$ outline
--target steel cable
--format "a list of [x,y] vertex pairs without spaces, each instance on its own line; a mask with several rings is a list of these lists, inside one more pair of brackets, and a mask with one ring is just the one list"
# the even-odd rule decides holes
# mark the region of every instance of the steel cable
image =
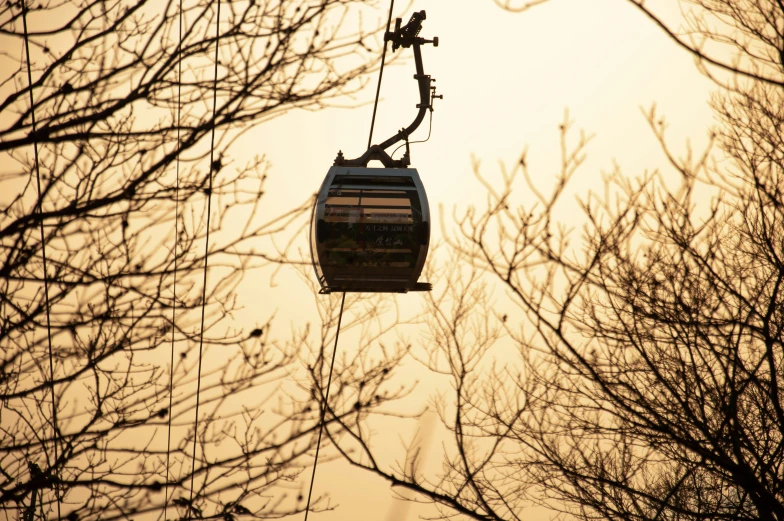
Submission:
[[314,462],[306,505],[305,516],[305,521],[307,521],[311,500],[321,442],[323,431],[325,417],[328,404],[328,400],[337,348],[345,300],[345,292],[342,293],[341,304],[338,319],[337,328],[328,378],[327,384],[321,409],[321,416],[319,424],[319,431]]
[[[335,339],[327,384],[321,409],[321,415],[319,425],[319,430],[314,461],[306,504],[304,521],[307,521],[309,512],[316,472],[326,413],[330,388],[337,348],[345,300],[345,291],[342,295]],[[372,138],[379,99],[387,46],[386,37],[385,32],[384,44],[374,104],[368,141],[368,150],[372,143]],[[394,5],[394,0],[390,0],[390,4],[386,32],[389,32]]]
[[197,449],[199,412],[202,362],[206,300],[210,226],[212,192],[213,186],[213,173],[216,169],[214,156],[215,148],[215,134],[217,107],[217,91],[220,35],[220,12],[221,2],[218,0],[216,15],[216,36],[213,93],[213,105],[210,154],[209,181],[207,195],[207,210],[203,283],[201,307],[201,315],[197,377],[196,403],[195,412],[190,494],[188,506],[189,510],[188,515],[194,509],[193,504],[196,453]]
[[380,92],[381,84],[385,62],[387,47],[386,35],[390,29],[394,4],[394,0],[390,0],[390,6],[384,39],[384,43],[378,81],[373,110],[367,148],[369,149],[372,144],[372,138]]
[[[43,275],[46,319],[47,327],[48,352],[50,375],[50,389],[52,400],[52,419],[54,460],[50,468],[54,468],[56,478],[53,483],[57,505],[58,520],[61,520],[61,506],[59,492],[57,487],[59,480],[59,473],[57,469],[59,457],[58,452],[58,429],[53,360],[49,294],[44,219],[42,215],[43,196],[41,183],[39,153],[32,79],[29,38],[27,23],[27,0],[22,0],[22,16],[27,66],[27,75],[29,91],[32,131],[31,133],[33,145],[38,197],[37,208],[40,219],[40,228],[43,268]],[[43,499],[40,506],[43,510]]]
[[173,398],[173,382],[175,339],[175,318],[177,304],[176,297],[177,270],[178,266],[177,247],[179,236],[178,224],[179,214],[179,186],[180,164],[181,128],[181,96],[182,74],[182,59],[183,7],[182,0],[180,0],[178,17],[179,25],[179,40],[177,49],[178,63],[177,108],[176,120],[177,130],[176,138],[178,150],[176,158],[175,199],[175,215],[174,254],[174,263],[172,309],[171,328],[172,332],[171,339],[168,418],[167,433],[166,472],[164,508],[164,521],[167,521],[167,513],[170,476],[170,460]]

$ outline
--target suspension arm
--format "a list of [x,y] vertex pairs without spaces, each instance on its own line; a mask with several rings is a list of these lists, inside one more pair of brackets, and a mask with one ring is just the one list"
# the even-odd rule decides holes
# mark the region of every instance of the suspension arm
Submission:
[[428,110],[432,110],[431,89],[431,84],[434,80],[424,72],[421,50],[422,45],[428,43],[438,46],[438,37],[430,40],[419,37],[418,34],[421,29],[421,23],[425,18],[425,11],[421,11],[414,14],[406,27],[400,28],[400,19],[397,19],[395,31],[385,33],[385,46],[387,41],[393,41],[393,51],[400,47],[413,47],[416,72],[413,78],[417,80],[420,97],[420,103],[417,104],[418,112],[412,123],[378,145],[373,145],[359,158],[347,160],[343,156],[342,152],[339,152],[334,165],[359,166],[366,166],[370,160],[379,160],[387,167],[407,167],[410,163],[408,149],[402,159],[394,160],[386,153],[386,149],[401,141],[407,141],[409,136],[421,125]]
[[401,130],[395,135],[378,145],[378,147],[384,150],[400,141],[407,139],[420,125],[425,117],[427,110],[431,108],[430,99],[430,90],[432,78],[428,75],[424,74],[421,52],[419,43],[414,43],[413,47],[417,74],[414,77],[418,82],[420,97],[420,103],[416,105],[419,110],[415,119],[409,126]]

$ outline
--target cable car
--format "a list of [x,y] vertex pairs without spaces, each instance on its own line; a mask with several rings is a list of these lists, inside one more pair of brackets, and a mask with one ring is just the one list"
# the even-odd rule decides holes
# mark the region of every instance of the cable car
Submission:
[[[424,186],[416,169],[410,167],[410,152],[408,138],[424,119],[427,110],[433,111],[433,101],[437,98],[431,77],[424,74],[420,46],[426,43],[438,44],[438,38],[428,40],[418,37],[425,11],[415,12],[407,26],[401,27],[401,20],[397,18],[394,32],[386,31],[385,41],[393,41],[393,52],[399,47],[413,47],[420,95],[419,111],[413,123],[382,143],[370,147],[360,158],[348,160],[339,152],[317,195],[311,220],[310,242],[313,265],[323,293],[340,292],[390,292],[427,291],[432,290],[432,283],[417,282],[426,261],[429,245],[431,222],[428,202]],[[393,160],[385,149],[400,141],[405,141],[406,151],[401,159]],[[367,166],[370,160],[380,161],[384,168],[371,168]]]
[[430,234],[430,216],[426,193],[416,170],[412,168],[375,168],[332,166],[319,192],[314,211],[313,229],[311,234],[316,273],[325,292],[345,291],[401,292],[432,289],[429,284],[417,282],[427,256]]

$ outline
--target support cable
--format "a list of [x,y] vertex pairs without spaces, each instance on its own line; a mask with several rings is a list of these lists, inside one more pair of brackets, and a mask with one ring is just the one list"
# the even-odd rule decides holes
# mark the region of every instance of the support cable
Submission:
[[201,310],[201,322],[199,342],[199,352],[197,378],[195,417],[191,476],[190,497],[188,506],[189,510],[188,515],[193,509],[193,501],[197,442],[200,395],[204,331],[206,300],[210,226],[211,206],[211,200],[213,185],[213,174],[215,162],[214,158],[215,146],[215,121],[217,110],[217,91],[220,30],[220,12],[221,2],[218,0],[216,18],[216,37],[213,94],[212,132],[211,133],[210,156],[209,182],[207,196],[207,222],[205,242],[205,253]]
[[[344,307],[346,293],[344,291],[342,295],[335,339],[327,384],[322,405],[319,426],[319,431],[314,461],[306,504],[304,521],[307,521],[309,513],[319,454],[324,426],[329,394],[338,344],[340,329]],[[385,36],[381,62],[370,128],[368,140],[368,150],[371,145],[379,97],[387,47],[386,36]],[[390,0],[390,6],[386,31],[388,33],[390,29],[391,21],[394,5],[394,0]]]
[[393,14],[394,0],[390,0],[390,6],[384,41],[384,47],[382,53],[381,65],[379,70],[379,74],[372,116],[369,136],[367,148],[369,149],[372,144],[372,138],[380,92],[381,84],[385,62],[385,57],[387,49],[386,35],[390,30],[392,14]]
[[337,348],[345,300],[345,292],[342,293],[341,304],[338,319],[337,328],[327,384],[321,409],[321,416],[319,424],[319,432],[317,442],[315,457],[308,494],[305,513],[305,521],[307,521],[309,512],[319,453],[327,407],[330,388]]
[[183,7],[182,0],[179,1],[179,41],[177,50],[178,60],[177,112],[176,118],[177,132],[176,140],[178,151],[176,158],[175,203],[174,263],[173,298],[171,325],[172,334],[171,339],[169,393],[166,463],[165,498],[164,503],[164,521],[167,521],[167,510],[169,497],[170,467],[171,434],[172,428],[173,384],[175,337],[175,319],[177,303],[176,298],[176,289],[178,266],[177,248],[179,237],[178,223],[179,215],[179,182],[180,168],[181,120],[182,55],[181,57],[183,30]]
[[[27,0],[22,0],[22,16],[27,66],[27,75],[29,90],[33,145],[38,197],[37,208],[40,219],[40,230],[43,265],[43,275],[47,332],[49,365],[50,373],[50,389],[52,400],[52,424],[54,453],[53,468],[57,479],[53,480],[52,485],[57,502],[58,521],[61,519],[61,505],[58,487],[59,482],[58,461],[58,431],[57,410],[55,392],[51,327],[46,248],[46,242],[44,224],[42,213],[43,196],[41,184],[40,168],[33,88],[31,69],[30,48],[27,20]],[[43,499],[40,506],[43,508]]]

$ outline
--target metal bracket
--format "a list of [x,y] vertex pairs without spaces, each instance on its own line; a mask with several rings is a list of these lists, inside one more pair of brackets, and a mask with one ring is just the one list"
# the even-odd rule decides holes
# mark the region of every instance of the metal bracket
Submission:
[[[424,119],[427,110],[433,111],[432,101],[436,98],[443,99],[442,95],[435,96],[435,87],[430,84],[436,80],[424,73],[420,47],[425,44],[432,43],[436,48],[439,43],[438,36],[430,40],[418,36],[422,27],[422,23],[426,18],[426,12],[422,10],[413,14],[410,20],[405,26],[401,27],[401,18],[396,19],[395,30],[386,32],[384,38],[385,42],[391,41],[393,52],[401,47],[405,48],[413,47],[415,60],[416,72],[413,78],[417,80],[420,97],[420,102],[416,106],[419,110],[415,119],[409,126],[402,129],[393,136],[379,144],[373,145],[359,158],[347,160],[340,151],[334,161],[334,165],[359,166],[366,166],[370,160],[379,160],[388,168],[404,168],[410,165],[410,151],[408,145],[408,138],[420,125]],[[406,140],[406,152],[401,160],[394,160],[386,151],[391,145]]]
[[386,151],[377,145],[372,145],[361,157],[354,159],[345,159],[341,150],[334,161],[334,166],[359,166],[366,167],[370,160],[379,160],[386,168],[407,168],[410,164],[410,154],[408,148],[402,158],[398,160],[393,159]]

